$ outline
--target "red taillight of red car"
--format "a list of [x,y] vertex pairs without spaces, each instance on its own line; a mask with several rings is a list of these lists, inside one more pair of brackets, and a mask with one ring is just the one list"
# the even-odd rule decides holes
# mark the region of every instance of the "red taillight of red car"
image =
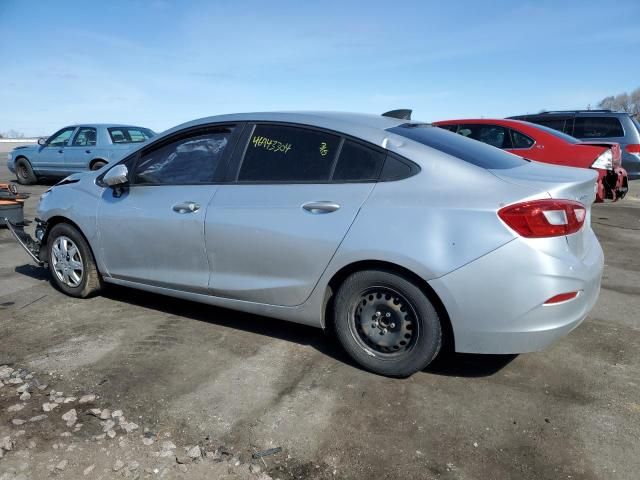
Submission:
[[625,149],[628,153],[639,154],[640,154],[640,144],[628,144],[625,148]]
[[567,235],[577,232],[583,226],[586,215],[586,207],[581,203],[570,200],[562,200],[545,199],[529,201],[503,207],[498,211],[498,215],[506,224],[520,235],[527,238],[543,238]]

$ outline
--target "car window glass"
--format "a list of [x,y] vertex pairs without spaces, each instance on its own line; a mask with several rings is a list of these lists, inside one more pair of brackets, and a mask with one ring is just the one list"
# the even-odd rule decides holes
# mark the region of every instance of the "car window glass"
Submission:
[[97,133],[95,128],[91,127],[81,127],[78,132],[75,136],[71,146],[96,146],[96,141]]
[[533,139],[515,130],[511,130],[511,133],[513,148],[522,148],[524,149],[529,148],[535,143]]
[[295,127],[274,125],[257,125],[249,141],[238,177],[238,181],[282,182],[286,181],[293,182],[321,182],[328,181],[331,169],[340,140],[338,136],[319,131]]
[[71,128],[64,129],[54,135],[48,142],[47,146],[54,147],[64,146],[67,142],[75,129],[75,127],[69,127]]
[[457,133],[463,136],[474,139],[498,148],[511,148],[511,140],[508,134],[508,130],[502,126],[486,124],[465,124],[459,126]]
[[541,119],[533,118],[527,121],[550,128],[561,132],[564,131],[565,122],[565,118],[547,118]]
[[388,129],[389,132],[394,133],[442,152],[479,167],[489,169],[505,169],[514,168],[529,163],[520,157],[489,146],[481,142],[474,141],[464,138],[460,135],[426,124],[414,124],[409,123]]
[[134,184],[188,184],[209,183],[214,181],[216,171],[232,134],[232,128],[223,128],[212,132],[184,138],[161,147],[143,155],[135,167]]
[[354,142],[346,140],[340,152],[339,157],[332,179],[335,181],[368,181],[377,180],[382,163],[384,162],[385,154]]
[[110,127],[108,130],[112,142],[117,144],[130,143],[138,143],[143,142],[154,136],[153,132],[149,129],[130,127]]
[[622,126],[618,118],[612,117],[585,117],[581,116],[575,118],[574,133],[575,137],[584,139],[618,137],[624,137],[624,132]]

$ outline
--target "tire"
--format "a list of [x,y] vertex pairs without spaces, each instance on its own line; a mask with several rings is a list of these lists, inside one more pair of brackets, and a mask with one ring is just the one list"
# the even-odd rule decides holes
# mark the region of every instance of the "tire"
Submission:
[[[102,280],[97,268],[91,249],[83,236],[75,227],[65,223],[61,223],[54,226],[49,233],[47,243],[47,259],[52,279],[52,283],[57,289],[70,296],[80,298],[86,298],[96,294],[102,289]],[[82,268],[73,268],[78,266]]]
[[19,183],[23,185],[29,185],[33,184],[37,182],[37,178],[32,168],[30,163],[27,159],[23,158],[18,158],[15,163],[16,176]]
[[419,287],[402,276],[384,270],[368,270],[354,273],[347,278],[339,288],[334,303],[334,321],[337,338],[347,353],[360,365],[371,372],[392,377],[406,377],[425,368],[437,355],[442,345],[442,329],[436,309]]
[[99,169],[101,168],[108,163],[106,161],[98,160],[92,163],[90,169],[92,171],[100,170]]

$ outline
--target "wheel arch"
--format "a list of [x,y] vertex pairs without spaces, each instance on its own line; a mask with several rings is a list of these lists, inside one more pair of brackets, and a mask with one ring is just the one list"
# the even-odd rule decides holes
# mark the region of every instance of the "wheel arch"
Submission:
[[107,159],[100,157],[96,157],[89,162],[89,169],[91,170],[95,164],[95,163],[100,162],[109,163]]
[[46,228],[40,244],[40,258],[46,258],[46,251],[43,251],[46,247],[51,230],[57,225],[62,223],[66,223],[75,228],[82,235],[90,249],[94,259],[96,258],[95,254],[94,249],[86,234],[79,225],[67,217],[59,215],[55,215],[46,221]]
[[438,314],[443,332],[443,340],[442,349],[451,352],[455,351],[455,336],[449,315],[441,299],[427,281],[409,269],[400,265],[390,262],[378,260],[364,260],[352,263],[343,267],[334,274],[328,283],[325,291],[322,315],[325,331],[333,332],[334,326],[333,327],[334,320],[332,314],[333,309],[332,306],[335,293],[349,275],[359,271],[368,270],[384,270],[397,274],[406,278],[418,286],[432,303]]

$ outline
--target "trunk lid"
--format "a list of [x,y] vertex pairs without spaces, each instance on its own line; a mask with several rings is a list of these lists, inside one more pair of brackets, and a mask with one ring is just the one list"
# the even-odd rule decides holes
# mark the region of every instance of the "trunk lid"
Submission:
[[575,200],[585,205],[587,212],[583,227],[578,232],[564,237],[572,252],[579,258],[583,258],[587,251],[590,242],[591,218],[591,207],[595,199],[598,175],[595,170],[580,168],[566,167],[540,163],[532,161],[523,166],[509,169],[489,170],[495,176],[506,182],[532,188],[539,192],[548,194],[550,198],[559,199]]

